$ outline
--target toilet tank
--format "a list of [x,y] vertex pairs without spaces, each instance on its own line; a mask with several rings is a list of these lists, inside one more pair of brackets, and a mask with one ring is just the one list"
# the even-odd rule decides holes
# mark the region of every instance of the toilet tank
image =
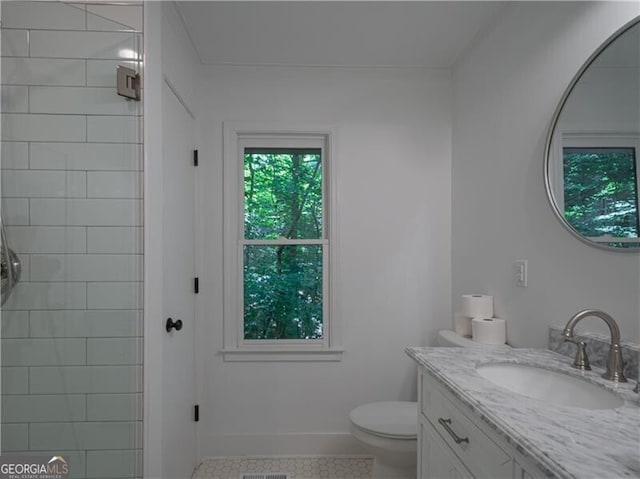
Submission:
[[502,345],[487,345],[473,341],[470,337],[464,337],[451,330],[439,330],[437,338],[437,345],[444,347],[463,347],[470,348],[468,347],[501,348],[509,348],[508,344]]

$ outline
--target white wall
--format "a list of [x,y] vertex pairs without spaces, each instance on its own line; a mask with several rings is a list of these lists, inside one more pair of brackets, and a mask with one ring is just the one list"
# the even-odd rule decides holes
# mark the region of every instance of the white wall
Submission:
[[[508,319],[508,341],[517,346],[545,347],[548,324],[563,324],[578,310],[589,307],[606,310],[620,323],[623,339],[639,340],[639,255],[599,250],[584,244],[569,234],[555,218],[546,199],[542,174],[545,138],[554,110],[570,80],[590,54],[611,34],[640,12],[638,4],[630,2],[578,3],[531,2],[510,5],[494,29],[453,69],[452,251],[452,300],[454,309],[459,306],[459,295],[468,292],[482,292],[494,295],[497,315]],[[529,286],[525,289],[515,286],[512,262],[517,259],[529,259]],[[602,330],[595,318],[585,321],[586,328]]]
[[[406,346],[432,344],[437,330],[450,324],[450,163],[451,159],[450,76],[448,70],[233,67],[206,67],[199,93],[202,133],[206,140],[200,175],[204,192],[204,242],[201,278],[205,294],[200,298],[199,353],[202,414],[201,455],[245,453],[346,452],[352,443],[348,431],[348,412],[356,405],[375,400],[415,399],[415,367],[403,351]],[[270,121],[295,124],[302,122],[331,124],[337,127],[335,166],[338,171],[338,271],[336,312],[342,322],[344,355],[341,363],[224,363],[219,352],[223,345],[222,314],[222,121]]]
[[162,2],[162,67],[163,79],[169,82],[179,96],[183,104],[193,114],[197,105],[196,88],[200,62],[179,12],[173,2]]

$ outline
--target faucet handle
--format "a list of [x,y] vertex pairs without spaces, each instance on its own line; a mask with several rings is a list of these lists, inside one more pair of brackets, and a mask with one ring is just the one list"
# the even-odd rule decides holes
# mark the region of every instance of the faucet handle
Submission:
[[590,364],[586,350],[586,343],[582,341],[577,341],[566,338],[565,341],[574,343],[577,347],[576,355],[572,367],[582,370],[591,370]]

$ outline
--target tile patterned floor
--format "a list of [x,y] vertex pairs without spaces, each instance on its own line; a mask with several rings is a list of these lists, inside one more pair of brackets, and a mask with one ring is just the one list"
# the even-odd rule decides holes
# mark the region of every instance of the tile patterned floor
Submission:
[[230,456],[224,457],[205,458],[195,472],[192,479],[241,479],[243,474],[261,473],[266,474],[287,474],[287,479],[371,479],[374,459],[370,456]]

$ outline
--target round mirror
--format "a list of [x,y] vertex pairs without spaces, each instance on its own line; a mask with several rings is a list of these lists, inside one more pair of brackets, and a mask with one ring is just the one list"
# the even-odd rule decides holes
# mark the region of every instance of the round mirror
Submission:
[[617,32],[591,56],[572,81],[555,113],[547,139],[545,159],[545,184],[552,207],[560,220],[570,232],[589,244],[602,248],[637,252],[640,248],[639,188],[640,139],[640,19],[636,19]]

